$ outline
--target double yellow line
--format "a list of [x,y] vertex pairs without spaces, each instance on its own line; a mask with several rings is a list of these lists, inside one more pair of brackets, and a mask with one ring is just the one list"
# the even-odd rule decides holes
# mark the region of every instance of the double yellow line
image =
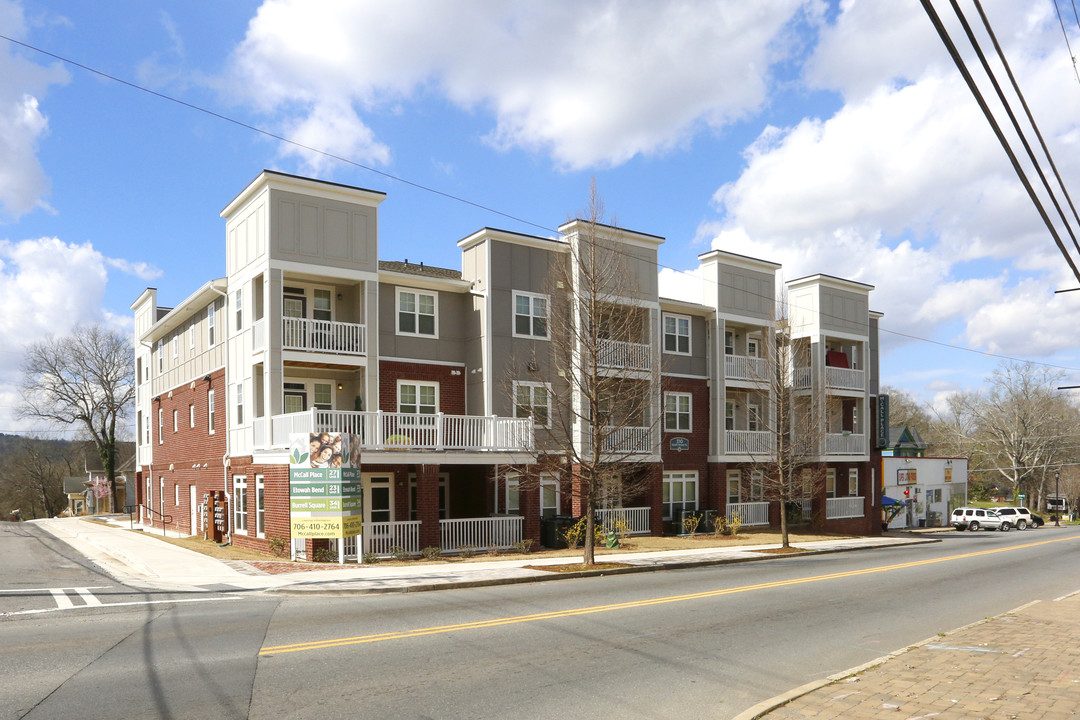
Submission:
[[1080,539],[1080,535],[982,551],[843,572],[708,591],[602,605],[493,619],[395,632],[341,638],[267,647],[260,651],[259,655],[273,655],[411,638],[446,633],[489,628],[513,624],[578,616],[723,596],[733,594],[878,573],[1040,546],[1063,541]]

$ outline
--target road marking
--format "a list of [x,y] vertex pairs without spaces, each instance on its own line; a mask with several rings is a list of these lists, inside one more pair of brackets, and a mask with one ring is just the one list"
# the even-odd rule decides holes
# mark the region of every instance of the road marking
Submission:
[[47,608],[8,612],[0,613],[0,617],[8,617],[22,615],[28,615],[48,613],[63,610],[78,610],[93,607],[105,608],[165,604],[171,604],[239,600],[241,596],[222,596],[217,597],[151,600],[114,603],[98,603],[94,605],[86,605],[76,606],[69,603],[68,607]]
[[65,609],[73,607],[71,600],[67,597],[66,592],[62,589],[52,589],[50,591],[57,605],[57,609]]
[[102,605],[101,601],[96,598],[93,594],[89,592],[89,588],[75,588],[75,590],[87,606],[98,606]]
[[[13,593],[35,593],[50,592],[54,590],[78,590],[78,588],[0,588],[0,594]],[[81,588],[87,590],[108,589],[113,586],[93,586]]]
[[785,587],[828,580],[847,578],[999,553],[1055,543],[1080,539],[1079,535],[1036,542],[1022,545],[978,551],[937,558],[921,560],[850,571],[694,593],[580,608],[545,612],[521,616],[501,618],[396,632],[315,641],[267,647],[260,651],[259,655],[272,655],[353,645],[470,630],[482,629],[512,624],[571,617],[709,598],[758,590]]

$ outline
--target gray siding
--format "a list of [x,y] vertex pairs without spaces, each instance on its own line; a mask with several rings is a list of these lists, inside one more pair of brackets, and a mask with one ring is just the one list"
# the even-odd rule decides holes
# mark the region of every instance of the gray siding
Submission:
[[733,266],[721,265],[720,270],[719,306],[720,312],[729,312],[768,321],[773,320],[776,304],[775,277],[773,273],[759,272]]
[[356,270],[377,272],[377,208],[330,200],[273,189],[271,193],[271,257],[278,259]]
[[409,288],[409,285],[397,285],[381,282],[379,286],[379,356],[425,361],[465,363],[466,359],[464,338],[467,331],[466,310],[472,310],[472,296],[459,293],[429,290],[417,288],[419,292],[434,292],[437,296],[437,338],[397,334],[397,287]]
[[834,331],[861,335],[866,335],[868,331],[868,324],[869,312],[867,294],[841,290],[821,285],[820,292],[820,305],[819,309],[821,327],[825,332]]

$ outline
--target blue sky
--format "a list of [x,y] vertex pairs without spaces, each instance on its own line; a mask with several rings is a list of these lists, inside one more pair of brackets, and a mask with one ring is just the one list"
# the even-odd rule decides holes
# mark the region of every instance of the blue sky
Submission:
[[[545,235],[583,207],[593,177],[617,225],[663,236],[661,279],[665,294],[695,300],[697,255],[714,247],[781,262],[788,279],[819,271],[875,285],[870,307],[883,313],[882,380],[936,404],[952,391],[979,386],[999,360],[943,344],[1064,367],[1068,384],[1080,384],[1080,292],[1055,296],[1052,290],[1077,286],[922,10],[912,0],[720,2],[416,2],[304,2],[300,0],[73,3],[0,0],[0,33],[150,89],[535,224],[498,215],[293,147],[0,39],[0,390],[0,433],[37,428],[12,416],[22,346],[88,321],[130,328],[129,305],[146,286],[157,287],[162,304],[177,303],[208,279],[224,275],[224,227],[218,213],[263,167],[385,191],[380,217],[381,258],[461,267],[456,241],[485,225]],[[1064,176],[1072,191],[1080,193],[1080,87],[1051,0],[983,2]],[[1079,23],[1065,15],[1071,43],[1080,48]]]

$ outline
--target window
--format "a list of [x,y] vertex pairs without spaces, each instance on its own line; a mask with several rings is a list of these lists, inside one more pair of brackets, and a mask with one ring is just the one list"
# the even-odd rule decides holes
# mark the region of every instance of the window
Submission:
[[248,501],[246,476],[236,475],[233,479],[233,485],[234,495],[233,500],[234,522],[233,526],[234,532],[242,534],[247,534]]
[[550,427],[550,389],[546,384],[520,381],[514,383],[514,415],[518,418],[532,418],[536,426]]
[[243,294],[242,289],[238,289],[234,295],[235,318],[236,326],[236,330],[239,331],[243,329]]
[[669,432],[691,432],[691,410],[692,396],[688,393],[665,393],[664,397],[665,403],[665,430]]
[[517,337],[525,337],[548,338],[548,300],[546,296],[522,292],[514,292],[514,324],[513,335]]
[[664,326],[664,351],[668,353],[683,354],[690,354],[690,318],[685,316],[665,314],[663,318]]
[[760,339],[752,337],[747,339],[747,356],[752,357],[759,357]]
[[313,388],[313,406],[318,409],[323,410],[333,410],[332,385],[329,383],[314,383]]
[[196,325],[194,321],[189,325],[188,336],[188,344],[190,350],[194,350],[195,346],[195,337]]
[[398,388],[398,412],[413,414],[434,414],[438,412],[438,385],[401,381]]
[[748,416],[748,431],[756,431],[760,430],[760,407],[756,404],[748,404],[747,412]]
[[174,409],[173,412],[173,431],[174,433],[178,432],[179,423],[178,418],[178,410]]
[[741,502],[741,471],[737,470],[731,470],[727,472],[727,504],[735,504]]
[[189,427],[194,429],[195,425],[195,407],[194,403],[189,404]]
[[507,514],[520,514],[520,476],[508,476],[506,482],[506,503],[505,505]]
[[174,505],[179,506],[180,502],[180,496],[179,485],[176,483],[174,483]]
[[307,410],[307,398],[306,387],[303,383],[291,382],[286,382],[283,384],[284,392],[284,411],[288,414],[299,412],[303,412]]
[[853,497],[859,495],[858,468],[850,468],[848,472],[848,495]]
[[734,430],[735,410],[733,402],[727,401],[725,404],[725,430]]
[[437,337],[437,324],[436,320],[437,298],[436,294],[410,290],[399,289],[397,294],[398,318],[398,334]]
[[174,335],[171,342],[172,348],[172,356],[174,359],[178,358],[178,346],[179,344],[178,339],[178,335]]
[[681,520],[683,510],[697,510],[697,472],[664,472],[662,492],[663,516],[665,520]]
[[163,360],[164,356],[163,349],[163,341],[159,340],[157,344],[157,359],[158,373],[160,376],[163,372]]
[[236,385],[236,425],[242,425],[244,420],[244,400],[243,383],[239,381]]
[[827,498],[836,498],[836,472],[835,468],[830,468],[826,470],[825,494]]
[[215,310],[214,303],[211,303],[207,309],[208,342],[208,346],[213,347],[216,341],[215,334]]
[[210,434],[214,434],[215,430],[215,399],[214,390],[208,390],[207,398],[208,414],[208,430]]
[[256,487],[256,532],[257,536],[261,537],[265,536],[265,485],[264,476],[260,475],[255,475]]
[[542,518],[551,518],[559,514],[560,500],[560,492],[557,479],[554,475],[546,475],[541,477],[540,494],[540,512]]
[[331,302],[332,294],[330,289],[314,289],[313,319],[317,320],[330,321],[332,318],[332,311]]
[[734,355],[734,333],[730,331],[725,331],[725,355]]
[[750,501],[763,501],[764,497],[764,479],[763,472],[759,470],[756,470],[751,472],[750,491]]
[[163,432],[164,420],[163,409],[159,408],[158,413],[158,440],[159,444],[163,444]]

